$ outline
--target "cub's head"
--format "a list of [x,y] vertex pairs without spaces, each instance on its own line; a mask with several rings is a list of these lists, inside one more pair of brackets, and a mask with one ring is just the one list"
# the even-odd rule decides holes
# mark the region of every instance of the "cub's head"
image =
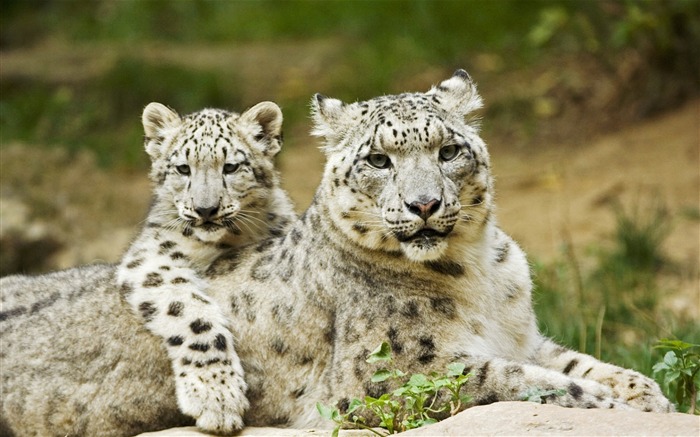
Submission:
[[334,222],[350,239],[367,248],[402,254],[412,261],[435,261],[448,254],[450,246],[476,239],[487,221],[492,203],[492,195],[488,153],[476,126],[465,121],[465,116],[482,106],[482,101],[466,71],[458,70],[453,76],[427,92],[380,97],[364,102],[346,104],[338,100],[316,95],[312,102],[315,125],[314,134],[325,138],[327,161],[321,192]]
[[155,200],[148,220],[207,241],[216,241],[229,234],[260,233],[260,224],[264,222],[265,207],[278,180],[273,161],[281,146],[282,113],[277,105],[271,102],[262,102],[241,114],[215,109],[207,109],[182,117],[170,108],[158,103],[150,103],[144,110],[142,118],[145,134],[145,148],[152,161],[151,178],[155,185]]

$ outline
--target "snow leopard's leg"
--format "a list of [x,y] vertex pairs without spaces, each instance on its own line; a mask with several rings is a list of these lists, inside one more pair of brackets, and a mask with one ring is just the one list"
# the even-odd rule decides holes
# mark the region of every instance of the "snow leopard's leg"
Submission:
[[171,360],[174,374],[178,404],[182,412],[197,419],[197,426],[209,432],[228,433],[243,427],[242,417],[248,406],[242,366],[234,348],[234,339],[223,310],[205,294],[207,284],[187,264],[190,255],[174,241],[151,241],[153,247],[134,245],[118,268],[118,281],[123,295],[135,312],[141,316],[149,330],[161,338]]
[[653,380],[636,371],[619,367],[614,365],[602,362],[589,355],[583,354],[566,348],[555,343],[549,339],[542,337],[540,345],[533,356],[533,362],[543,367],[555,370],[570,377],[595,381],[611,388],[614,398],[636,409],[649,412],[673,412],[673,406],[663,394],[658,384]]
[[[541,402],[565,407],[576,408],[629,409],[626,405],[614,398],[612,390],[608,387],[593,381],[571,377],[559,372],[536,365],[497,358],[467,355],[460,355],[449,361],[465,363],[464,373],[472,374],[463,390],[472,398],[472,403],[478,405],[502,401],[511,401],[524,400],[528,394],[541,393]],[[431,368],[444,368],[449,364],[446,359],[442,366],[437,365],[437,360],[431,364]]]

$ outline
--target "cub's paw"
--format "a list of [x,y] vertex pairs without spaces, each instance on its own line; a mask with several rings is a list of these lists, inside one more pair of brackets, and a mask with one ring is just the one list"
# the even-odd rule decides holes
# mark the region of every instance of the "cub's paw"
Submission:
[[182,358],[175,367],[177,400],[181,411],[195,418],[197,427],[207,432],[217,434],[230,434],[244,427],[243,416],[249,404],[245,395],[247,387],[243,377],[243,371],[238,358],[235,354],[229,353],[224,357],[202,353],[196,355],[196,359]]
[[663,394],[658,384],[652,379],[632,370],[617,368],[614,372],[608,376],[600,379],[600,382],[611,387],[615,398],[621,401],[635,409],[647,412],[656,412],[665,413],[674,411],[673,405]]

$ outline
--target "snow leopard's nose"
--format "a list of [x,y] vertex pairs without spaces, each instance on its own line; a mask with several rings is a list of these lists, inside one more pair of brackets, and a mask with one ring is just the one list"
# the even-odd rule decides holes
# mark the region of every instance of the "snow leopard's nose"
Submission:
[[218,206],[206,207],[199,207],[195,208],[195,211],[204,222],[208,221],[217,214],[219,210],[219,206],[217,205]]
[[412,202],[410,204],[406,202],[406,205],[409,211],[414,214],[420,216],[424,220],[426,220],[438,210],[442,202],[438,199],[431,199],[426,202],[421,200]]

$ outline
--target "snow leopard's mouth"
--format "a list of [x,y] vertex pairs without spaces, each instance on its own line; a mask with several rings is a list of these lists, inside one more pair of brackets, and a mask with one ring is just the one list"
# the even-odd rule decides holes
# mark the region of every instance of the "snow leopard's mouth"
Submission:
[[207,232],[212,232],[220,230],[223,226],[224,225],[219,224],[209,221],[208,221],[196,226],[195,227],[203,230]]
[[411,242],[417,244],[433,244],[436,240],[440,240],[444,238],[448,235],[451,230],[444,231],[440,231],[430,228],[423,228],[412,234],[408,235],[404,234],[397,234],[396,236],[399,241],[403,243]]

